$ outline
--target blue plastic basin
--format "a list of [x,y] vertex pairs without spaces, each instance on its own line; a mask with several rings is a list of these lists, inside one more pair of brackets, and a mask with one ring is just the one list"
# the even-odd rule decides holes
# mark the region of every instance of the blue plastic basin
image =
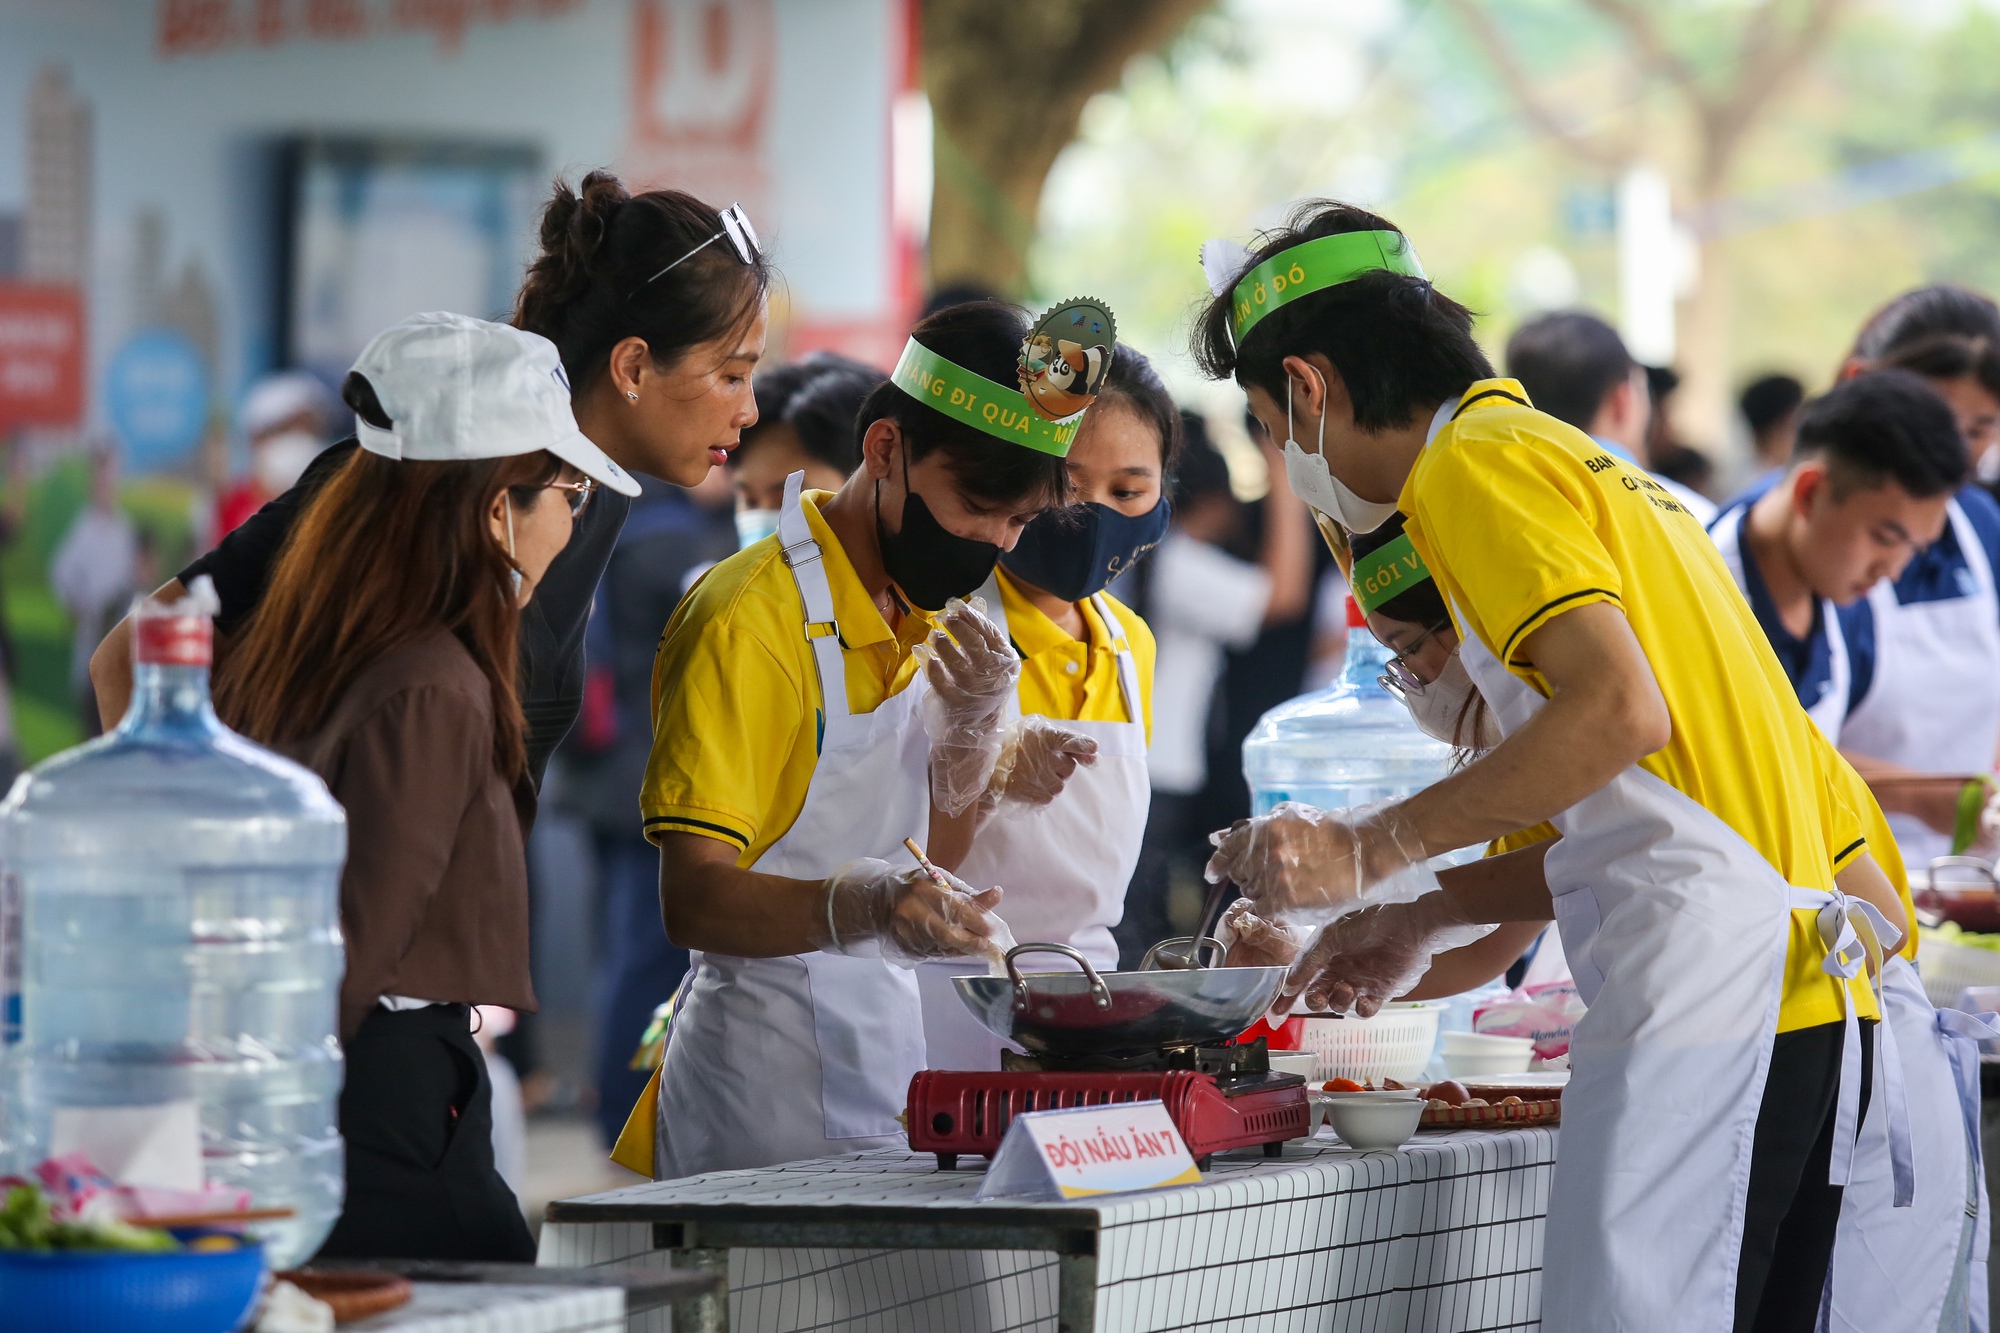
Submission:
[[111,1330],[143,1330],[147,1333],[232,1333],[245,1323],[262,1288],[263,1256],[261,1246],[251,1242],[235,1250],[208,1252],[131,1253],[86,1251],[0,1251],[0,1333],[107,1333]]

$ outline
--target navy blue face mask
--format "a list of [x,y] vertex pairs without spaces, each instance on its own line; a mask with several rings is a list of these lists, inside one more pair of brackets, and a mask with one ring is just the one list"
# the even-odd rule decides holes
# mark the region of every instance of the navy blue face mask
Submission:
[[1019,579],[1071,603],[1092,596],[1133,566],[1162,540],[1169,526],[1171,507],[1164,494],[1151,511],[1131,517],[1109,506],[1092,502],[1043,513],[1026,526],[1012,550],[1001,554],[1000,564]]

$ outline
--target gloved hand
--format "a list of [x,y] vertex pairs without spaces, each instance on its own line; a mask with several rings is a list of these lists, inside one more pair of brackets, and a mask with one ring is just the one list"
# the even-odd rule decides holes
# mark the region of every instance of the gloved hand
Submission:
[[1223,914],[1212,936],[1225,947],[1225,966],[1236,967],[1269,966],[1290,966],[1300,953],[1301,943],[1286,926],[1256,915],[1251,899],[1237,899]]
[[1016,720],[1003,731],[1001,752],[986,795],[1003,807],[1034,809],[1047,806],[1059,795],[1078,765],[1095,766],[1098,747],[1094,739],[1043,716],[1031,715]]
[[1273,1011],[1290,1011],[1293,1001],[1303,994],[1307,1010],[1343,1013],[1351,1008],[1360,1018],[1372,1017],[1384,1004],[1413,988],[1429,968],[1434,955],[1475,942],[1495,928],[1490,924],[1474,924],[1463,918],[1446,893],[1433,891],[1411,901],[1384,904],[1346,915],[1324,926],[1291,969]]
[[1378,902],[1407,902],[1439,887],[1420,838],[1398,802],[1382,802],[1331,812],[1297,802],[1284,802],[1266,814],[1239,821],[1229,829],[1210,835],[1215,850],[1205,870],[1209,883],[1234,882],[1264,916],[1307,921],[1324,921]]
[[937,628],[914,650],[931,686],[923,701],[923,719],[931,744],[930,772],[933,803],[950,818],[960,815],[986,792],[1001,751],[1001,712],[1015,691],[1021,664],[1004,634],[984,614],[984,601],[952,598],[937,618]]
[[822,905],[808,938],[822,952],[859,956],[878,956],[904,964],[935,958],[970,957],[997,958],[1014,943],[1005,923],[990,913],[1002,896],[999,887],[978,892],[945,871],[946,886],[938,886],[921,866],[899,869],[876,858],[860,858],[844,865],[824,882]]

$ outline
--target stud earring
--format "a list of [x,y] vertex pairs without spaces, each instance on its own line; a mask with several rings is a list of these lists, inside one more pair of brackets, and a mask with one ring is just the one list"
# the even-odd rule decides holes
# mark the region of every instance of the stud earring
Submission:
[[628,399],[634,402],[638,401],[638,394],[634,391],[627,391],[626,395]]

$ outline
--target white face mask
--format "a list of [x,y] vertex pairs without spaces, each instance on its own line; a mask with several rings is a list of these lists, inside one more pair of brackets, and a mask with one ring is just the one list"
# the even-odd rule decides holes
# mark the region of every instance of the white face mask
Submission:
[[323,442],[310,431],[288,430],[261,441],[253,452],[252,469],[256,481],[267,492],[275,496],[291,489],[323,446]]
[[1420,694],[1399,694],[1420,730],[1432,738],[1456,746],[1484,750],[1498,744],[1501,738],[1491,709],[1478,708],[1476,734],[1460,735],[1472,720],[1466,708],[1477,696],[1477,690],[1454,650],[1438,679],[1428,684]]
[[1294,494],[1314,509],[1334,519],[1351,533],[1360,534],[1375,531],[1396,512],[1395,502],[1381,503],[1368,501],[1358,496],[1332,473],[1324,455],[1324,409],[1321,413],[1317,454],[1307,454],[1293,438],[1292,415],[1292,384],[1287,375],[1287,437],[1283,446],[1287,481]]
[[779,526],[782,511],[775,509],[738,509],[734,515],[740,551],[775,533]]

